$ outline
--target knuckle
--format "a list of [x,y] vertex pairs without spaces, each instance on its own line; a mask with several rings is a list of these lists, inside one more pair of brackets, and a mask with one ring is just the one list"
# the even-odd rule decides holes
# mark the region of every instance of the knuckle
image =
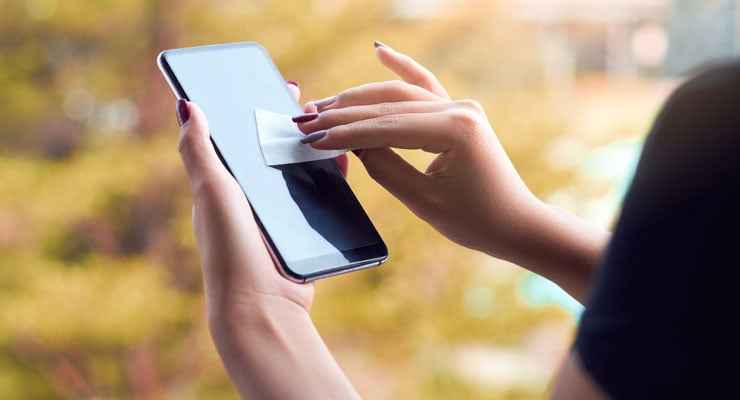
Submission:
[[403,122],[402,117],[396,114],[389,115],[384,115],[374,119],[375,128],[379,130],[394,130],[398,128]]
[[461,143],[472,144],[479,143],[484,135],[484,131],[483,126],[485,117],[477,111],[467,107],[456,107],[450,111],[450,120],[452,120],[454,136]]
[[379,116],[385,116],[398,114],[398,110],[399,108],[397,103],[385,102],[387,103],[381,103],[376,105],[377,109],[377,112]]
[[196,174],[190,177],[191,179],[191,189],[195,198],[202,199],[209,199],[213,197],[214,193],[218,193],[219,186],[216,182],[212,177],[205,174],[199,173],[201,174]]
[[402,80],[394,80],[389,82],[389,90],[405,98],[412,94],[412,85]]
[[365,150],[364,154],[361,160],[368,175],[371,178],[377,182],[382,183],[385,177],[383,166],[385,165],[382,160],[376,157],[376,153],[372,150]]
[[364,164],[369,177],[377,182],[383,182],[384,180],[385,174],[383,173],[383,169],[379,167],[375,164],[365,161]]
[[403,90],[405,89],[407,85],[404,81],[397,79],[396,80],[392,80],[388,82],[391,89],[394,90]]
[[195,142],[192,133],[186,130],[181,133],[178,143],[178,151],[182,159],[185,160],[189,159],[194,150]]
[[338,118],[338,111],[333,109],[328,109],[320,112],[318,118],[313,122],[321,122],[322,126],[333,126],[336,122]]
[[477,101],[469,99],[463,99],[455,101],[457,106],[470,110],[480,115],[484,115],[484,110],[481,104]]
[[455,108],[450,111],[450,118],[456,126],[464,130],[469,130],[474,127],[478,124],[479,118],[478,114],[471,110],[466,108]]

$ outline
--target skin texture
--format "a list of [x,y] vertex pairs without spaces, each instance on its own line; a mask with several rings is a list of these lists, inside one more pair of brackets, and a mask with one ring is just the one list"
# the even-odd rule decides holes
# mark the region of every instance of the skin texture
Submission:
[[314,290],[313,284],[296,284],[282,277],[274,266],[261,237],[247,201],[239,186],[220,162],[209,140],[208,127],[205,117],[199,107],[189,103],[190,118],[182,125],[179,147],[182,160],[191,182],[193,197],[193,225],[202,268],[209,326],[213,340],[228,372],[240,394],[245,398],[307,398],[305,393],[310,393],[310,398],[355,398],[359,397],[336,363],[317,332],[309,316]]
[[[304,113],[319,112],[319,117],[298,126],[305,133],[327,130],[326,136],[310,145],[322,149],[354,148],[371,176],[430,225],[455,242],[513,262],[551,279],[581,301],[587,291],[593,267],[609,241],[609,233],[539,201],[522,181],[497,138],[480,104],[470,100],[452,100],[433,74],[407,56],[382,45],[375,50],[379,61],[403,80],[368,84],[353,88],[326,99],[306,104]],[[317,332],[309,316],[314,291],[313,284],[296,284],[282,277],[272,263],[242,190],[220,162],[210,142],[206,118],[196,104],[181,103],[189,117],[180,109],[181,132],[178,149],[191,183],[193,198],[193,225],[203,273],[209,327],[217,349],[239,393],[246,398],[355,398],[359,397]],[[599,398],[598,391],[573,356],[568,360],[553,387],[552,398]],[[438,154],[423,172],[416,169],[394,152],[392,148],[416,149]],[[339,167],[346,174],[348,163],[347,155],[335,159]],[[301,95],[297,85],[287,85],[297,98]]]
[[[594,266],[609,239],[609,233],[539,201],[522,181],[490,125],[482,106],[473,100],[451,100],[434,75],[406,56],[385,47],[379,47],[376,52],[380,62],[406,80],[367,84],[344,91],[327,105],[318,105],[319,117],[298,127],[305,133],[326,131],[326,136],[310,145],[319,149],[365,148],[361,158],[369,174],[418,216],[448,238],[460,244],[515,263],[553,280],[576,298],[583,301]],[[437,154],[424,171],[417,170],[394,152],[392,148],[415,149]]]

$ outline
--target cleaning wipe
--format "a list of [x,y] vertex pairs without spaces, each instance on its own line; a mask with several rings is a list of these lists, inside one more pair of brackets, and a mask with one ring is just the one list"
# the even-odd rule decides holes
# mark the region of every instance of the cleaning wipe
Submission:
[[349,150],[321,150],[315,149],[308,144],[301,143],[300,139],[305,136],[289,116],[260,109],[255,109],[255,116],[259,141],[263,156],[267,164],[271,166],[290,164],[325,159],[333,158],[347,152]]

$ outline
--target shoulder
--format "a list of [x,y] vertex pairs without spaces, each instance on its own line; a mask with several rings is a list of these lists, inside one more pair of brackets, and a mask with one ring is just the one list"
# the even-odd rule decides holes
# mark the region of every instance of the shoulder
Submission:
[[[702,142],[722,136],[735,137],[740,119],[740,60],[718,64],[695,75],[679,86],[667,100],[657,117],[647,140],[645,151],[659,150],[670,151],[688,142]],[[673,143],[665,149],[653,149],[655,141],[660,141],[661,146]]]
[[674,97],[678,97],[695,91],[712,90],[726,91],[729,85],[740,85],[740,59],[732,59],[712,64],[697,71],[682,85],[674,92]]
[[706,191],[717,191],[725,195],[733,187],[726,184],[740,174],[740,110],[740,60],[721,64],[697,74],[679,87],[668,99],[657,116],[646,140],[632,184],[623,205],[623,214],[640,218],[630,220],[645,221],[658,210],[682,211]]
[[[740,334],[737,329],[718,327],[716,323],[740,308],[740,297],[736,296],[735,284],[740,278],[735,249],[740,238],[740,156],[740,63],[734,62],[718,66],[694,76],[679,87],[664,105],[648,137],[637,169],[623,206],[612,240],[601,264],[582,319],[575,345],[585,371],[614,396],[629,398],[647,398],[648,394],[660,397],[727,389],[726,384],[716,384],[717,377],[727,375],[720,366],[731,353],[736,354],[740,347],[733,338]],[[677,380],[684,383],[680,388],[674,384]]]

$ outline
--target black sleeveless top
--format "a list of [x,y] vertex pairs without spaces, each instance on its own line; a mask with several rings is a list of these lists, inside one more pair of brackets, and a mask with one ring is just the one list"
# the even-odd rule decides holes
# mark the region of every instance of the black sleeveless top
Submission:
[[658,116],[646,142],[634,178],[622,207],[612,240],[596,274],[574,345],[586,369],[600,386],[613,397],[619,399],[711,399],[740,398],[740,279],[740,61],[712,69],[687,81],[671,96]]

